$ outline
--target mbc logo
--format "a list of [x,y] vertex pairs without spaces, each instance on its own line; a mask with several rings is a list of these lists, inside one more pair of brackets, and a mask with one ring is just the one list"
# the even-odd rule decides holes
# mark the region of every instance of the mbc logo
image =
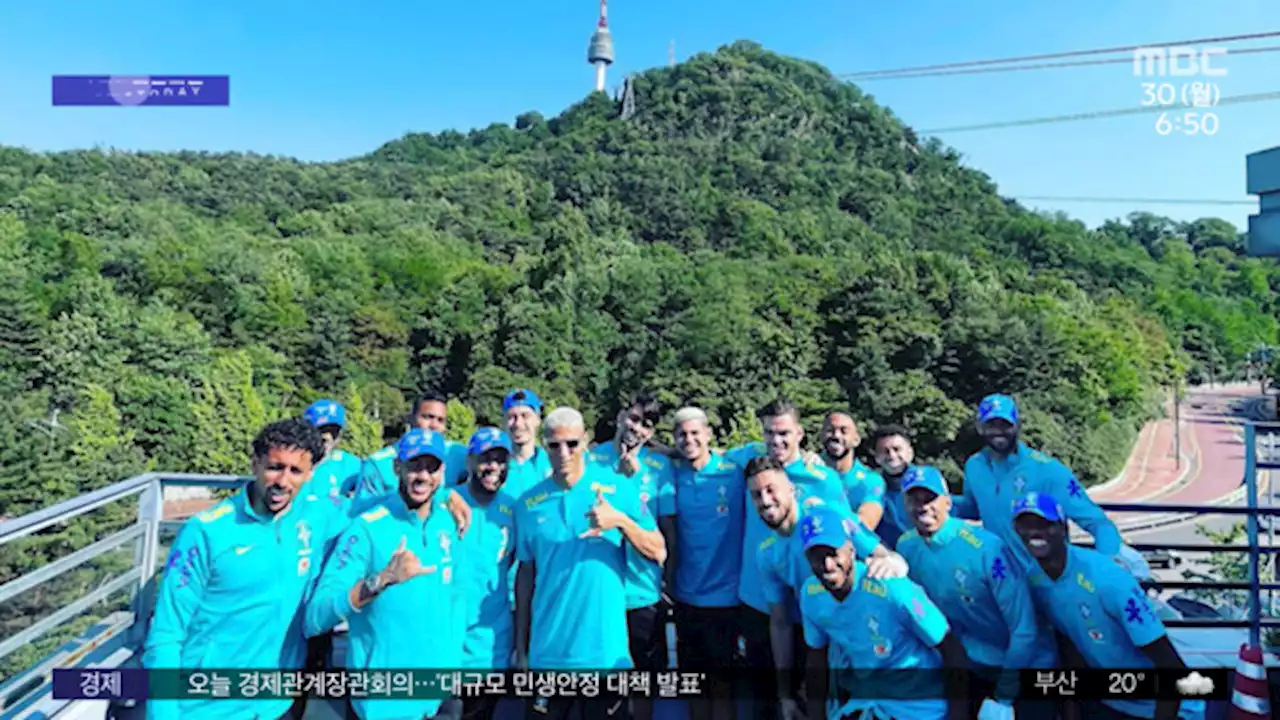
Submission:
[[1135,49],[1133,56],[1133,74],[1137,77],[1165,76],[1180,77],[1202,76],[1209,77],[1223,77],[1228,75],[1227,69],[1212,67],[1213,56],[1225,57],[1228,53],[1227,48],[1208,48],[1200,50],[1190,46],[1173,46],[1166,48],[1156,47]]

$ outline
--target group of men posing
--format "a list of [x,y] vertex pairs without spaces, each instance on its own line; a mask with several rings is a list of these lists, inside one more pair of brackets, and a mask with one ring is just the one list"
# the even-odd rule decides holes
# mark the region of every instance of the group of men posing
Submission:
[[[346,623],[348,669],[666,670],[668,612],[674,616],[678,669],[705,672],[707,696],[688,702],[693,720],[730,718],[745,694],[753,718],[917,720],[1022,717],[1149,718],[1195,717],[1196,707],[1142,700],[1049,704],[1021,699],[1018,669],[1185,667],[1137,581],[1118,559],[1123,545],[1117,530],[1064,465],[1022,442],[1013,398],[993,394],[978,404],[976,424],[985,446],[966,462],[963,493],[954,497],[937,468],[916,464],[908,430],[894,424],[876,428],[871,441],[878,473],[855,458],[862,439],[851,415],[836,411],[824,418],[816,454],[801,449],[805,435],[796,406],[779,399],[758,411],[764,441],[725,451],[714,449],[714,432],[704,411],[689,406],[674,412],[671,448],[653,441],[664,411],[650,395],[639,395],[619,411],[613,439],[594,442],[579,411],[563,407],[545,413],[535,392],[514,390],[503,401],[506,430],[481,427],[465,446],[445,440],[446,402],[434,394],[416,399],[400,440],[363,460],[339,449],[346,412],[335,401],[318,401],[299,419],[270,424],[253,441],[253,483],[187,522],[169,553],[144,654],[147,668],[299,668],[326,660],[325,639]],[[450,700],[352,699],[347,712],[361,719],[493,718],[497,703],[491,696]],[[653,718],[653,700],[603,692],[594,698],[540,697],[527,701],[527,717]],[[260,699],[152,701],[151,717],[298,718],[302,703]],[[1068,519],[1094,535],[1096,551],[1068,543]]]

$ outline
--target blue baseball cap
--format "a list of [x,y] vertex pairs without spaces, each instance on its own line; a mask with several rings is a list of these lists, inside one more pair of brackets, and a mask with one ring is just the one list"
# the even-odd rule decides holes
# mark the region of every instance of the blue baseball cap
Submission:
[[908,467],[902,478],[901,489],[903,493],[915,488],[923,488],[931,491],[936,495],[950,495],[949,490],[946,482],[940,471],[934,466],[913,466]]
[[826,506],[815,506],[807,511],[800,524],[800,531],[804,549],[820,546],[839,548],[851,539],[855,527],[851,519],[843,517],[837,512]]
[[1061,505],[1051,496],[1046,494],[1031,492],[1013,502],[1013,518],[1023,514],[1033,514],[1055,523],[1065,522],[1065,517]]
[[505,413],[513,408],[523,406],[528,407],[536,413],[540,415],[543,408],[542,402],[535,392],[528,389],[518,389],[512,391],[505,396],[503,403],[503,412]]
[[328,425],[336,425],[340,427],[345,427],[345,410],[342,405],[331,399],[321,399],[311,404],[304,412],[304,418],[315,427],[322,427]]
[[490,450],[496,448],[504,448],[509,454],[513,450],[509,435],[495,427],[484,427],[479,429],[471,436],[468,446],[469,455],[481,455]]
[[400,438],[396,445],[397,459],[402,462],[406,462],[423,455],[430,455],[444,462],[446,450],[444,437],[439,433],[419,428],[413,428]]
[[993,394],[985,397],[978,405],[977,418],[979,423],[985,423],[992,420],[1001,419],[1016,425],[1018,421],[1018,413],[1015,401],[1010,396],[1002,394]]

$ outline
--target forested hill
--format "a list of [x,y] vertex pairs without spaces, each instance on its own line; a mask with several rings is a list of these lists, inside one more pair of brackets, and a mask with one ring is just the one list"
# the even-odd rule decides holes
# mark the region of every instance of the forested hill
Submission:
[[[1184,225],[1144,214],[1093,232],[1069,218],[1037,216],[999,197],[993,182],[936,141],[918,138],[885,108],[822,68],[740,43],[635,78],[636,113],[621,120],[619,104],[598,94],[550,120],[533,113],[474,133],[411,134],[359,159],[321,165],[258,155],[92,151],[42,154],[0,147],[0,397],[0,514],[13,516],[148,467],[188,471],[244,471],[247,440],[261,423],[325,394],[342,398],[356,417],[352,449],[371,452],[417,388],[433,386],[455,396],[452,435],[499,419],[501,394],[516,385],[537,388],[552,402],[579,405],[592,421],[608,422],[620,394],[650,386],[670,404],[696,402],[710,410],[729,443],[754,434],[751,410],[781,391],[813,414],[844,405],[869,424],[901,420],[919,432],[918,448],[948,465],[973,449],[967,428],[975,402],[988,391],[1012,392],[1023,403],[1030,437],[1093,482],[1114,472],[1173,373],[1225,376],[1257,342],[1275,340],[1274,265],[1244,258],[1234,228],[1214,218]],[[56,410],[67,429],[43,435],[30,424]]]

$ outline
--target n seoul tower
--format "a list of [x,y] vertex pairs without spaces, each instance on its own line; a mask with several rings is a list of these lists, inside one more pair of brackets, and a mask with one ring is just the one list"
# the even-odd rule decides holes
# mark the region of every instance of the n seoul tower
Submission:
[[606,69],[615,59],[612,39],[607,20],[607,0],[600,0],[600,12],[597,27],[591,38],[588,50],[588,62],[595,66],[595,92],[605,92]]

